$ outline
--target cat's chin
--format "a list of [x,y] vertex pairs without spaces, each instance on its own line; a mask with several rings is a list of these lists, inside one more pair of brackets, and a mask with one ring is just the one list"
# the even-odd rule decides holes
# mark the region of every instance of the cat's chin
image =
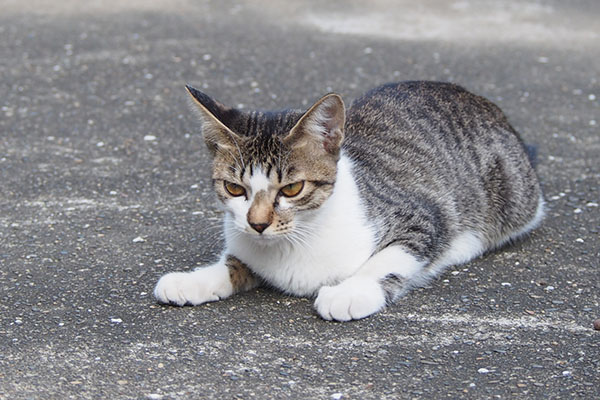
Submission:
[[276,235],[270,234],[258,234],[246,233],[245,237],[249,238],[250,240],[259,245],[264,246],[270,246],[275,245],[281,243],[283,239],[284,239],[282,235],[274,234]]

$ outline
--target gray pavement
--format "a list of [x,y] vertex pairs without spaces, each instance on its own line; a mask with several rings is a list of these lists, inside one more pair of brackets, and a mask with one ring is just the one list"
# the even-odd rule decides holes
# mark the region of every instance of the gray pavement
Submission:
[[[444,398],[600,398],[600,331],[593,331],[593,321],[600,317],[599,231],[600,227],[600,4],[596,1],[354,1],[266,2],[155,0],[149,1],[0,1],[0,375],[0,399],[86,399],[313,398],[317,399]],[[377,316],[343,325],[319,320],[307,299],[293,298],[265,289],[204,306],[178,308],[156,305],[151,293],[158,276],[168,271],[186,270],[213,260],[221,248],[220,217],[210,190],[207,156],[194,114],[189,111],[183,84],[193,84],[226,103],[251,108],[301,108],[333,89],[349,100],[380,83],[412,79],[451,80],[498,103],[527,141],[538,145],[540,175],[550,208],[544,226],[522,242],[450,271]]]

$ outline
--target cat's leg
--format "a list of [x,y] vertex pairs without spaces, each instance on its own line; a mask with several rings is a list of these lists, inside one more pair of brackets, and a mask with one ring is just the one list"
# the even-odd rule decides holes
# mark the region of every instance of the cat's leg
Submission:
[[411,280],[421,275],[427,262],[418,259],[404,250],[400,245],[390,245],[374,255],[352,276],[334,286],[324,286],[320,289],[315,303],[315,307],[320,316],[327,320],[345,321],[363,318],[382,310],[387,304],[393,302],[408,286]]
[[177,305],[198,305],[203,303],[221,300],[241,291],[249,290],[258,286],[259,282],[258,278],[252,273],[248,267],[234,256],[225,256],[217,263],[206,267],[202,267],[190,272],[175,272],[166,274],[160,278],[154,290],[154,294],[158,302]]
[[508,242],[515,241],[521,238],[540,225],[545,215],[546,209],[544,198],[540,194],[537,205],[536,211],[532,219],[524,226],[511,233],[504,238],[503,238],[496,243],[494,247],[498,248]]

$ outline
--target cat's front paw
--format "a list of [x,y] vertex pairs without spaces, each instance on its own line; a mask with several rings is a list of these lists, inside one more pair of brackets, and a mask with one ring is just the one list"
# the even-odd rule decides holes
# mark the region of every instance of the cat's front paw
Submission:
[[367,278],[352,277],[335,286],[324,286],[320,289],[314,305],[319,315],[326,320],[346,321],[364,318],[381,310],[385,307],[386,302],[384,292],[380,284]]
[[167,304],[172,304],[181,306],[186,305],[197,305],[208,302],[216,301],[230,296],[233,291],[232,285],[230,281],[227,266],[215,265],[209,267],[203,268],[190,272],[175,272],[166,274],[160,278],[154,290],[154,295],[159,302]]

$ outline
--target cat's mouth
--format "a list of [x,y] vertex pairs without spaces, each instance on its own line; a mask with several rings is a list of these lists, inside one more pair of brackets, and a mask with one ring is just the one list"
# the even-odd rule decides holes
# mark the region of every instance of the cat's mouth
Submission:
[[249,230],[245,230],[245,236],[249,238],[253,242],[258,245],[263,246],[267,246],[280,245],[284,243],[293,244],[300,244],[303,242],[293,230],[287,229],[284,231],[267,232],[259,233]]
[[283,235],[276,233],[265,232],[259,233],[249,229],[245,231],[246,236],[250,238],[254,241],[260,244],[267,245],[275,243],[282,239]]

